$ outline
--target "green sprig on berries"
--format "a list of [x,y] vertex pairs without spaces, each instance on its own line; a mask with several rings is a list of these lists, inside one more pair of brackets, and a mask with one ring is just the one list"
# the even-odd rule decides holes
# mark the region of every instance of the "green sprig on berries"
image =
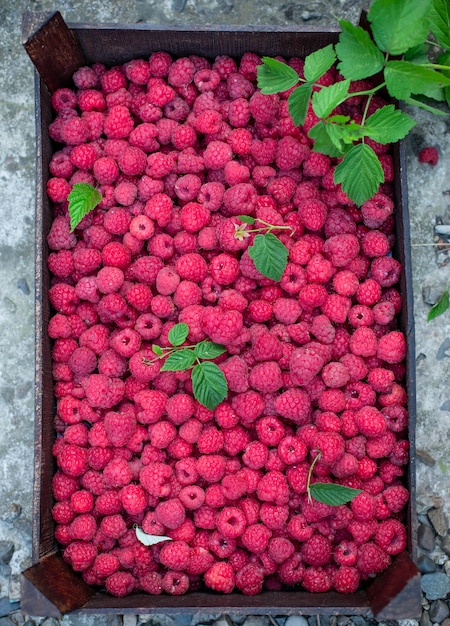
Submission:
[[75,183],[71,191],[68,196],[68,210],[70,218],[70,229],[72,233],[86,215],[90,212],[101,202],[102,198],[101,193],[91,185],[87,183]]
[[[235,225],[235,238],[241,240],[250,237],[251,233],[257,233],[252,244],[248,249],[249,256],[254,262],[256,269],[263,275],[272,280],[279,281],[283,274],[287,264],[288,254],[288,250],[286,247],[272,231],[275,230],[288,230],[292,236],[293,230],[290,226],[282,225],[273,225],[263,220],[254,218],[246,215],[241,215],[237,217],[244,224],[240,225]],[[262,225],[257,228],[251,229],[247,229],[247,225],[253,225],[257,222]]]
[[[344,20],[339,21],[341,31],[337,45],[328,45],[305,57],[304,78],[300,78],[296,71],[284,63],[264,56],[258,70],[258,84],[263,94],[273,94],[293,89],[288,98],[288,111],[297,126],[304,124],[310,106],[320,121],[310,129],[308,135],[315,142],[312,150],[341,160],[335,169],[334,182],[342,184],[342,189],[352,201],[359,206],[372,197],[384,181],[383,169],[376,153],[364,140],[368,138],[382,144],[394,143],[405,137],[416,123],[411,117],[389,104],[368,115],[370,104],[374,96],[384,87],[391,97],[440,115],[449,115],[442,108],[442,103],[450,104],[450,10],[447,0],[374,0],[368,13],[369,31]],[[356,122],[346,115],[335,115],[335,110],[349,98],[363,95],[366,99],[361,121]],[[330,86],[323,86],[317,82],[336,62],[343,79]],[[350,91],[352,81],[367,79],[379,74],[383,77],[372,88],[355,92]],[[435,63],[430,61],[431,53],[435,56],[436,48],[443,50]],[[427,40],[430,33],[434,41]]]
[[362,490],[352,488],[342,485],[334,483],[323,483],[319,482],[315,483],[311,483],[312,474],[315,465],[321,456],[320,450],[311,464],[308,474],[307,481],[307,493],[309,502],[313,499],[319,502],[333,506],[338,506],[352,501]]
[[159,359],[165,359],[160,371],[186,371],[192,368],[191,377],[194,397],[204,406],[210,410],[214,410],[228,395],[228,387],[226,379],[223,373],[217,365],[210,361],[226,352],[226,348],[220,344],[208,341],[202,341],[193,345],[183,345],[187,339],[189,332],[189,326],[184,323],[178,323],[168,332],[168,340],[171,346],[166,348],[155,344],[151,346],[156,358],[151,360],[143,360],[147,365]]

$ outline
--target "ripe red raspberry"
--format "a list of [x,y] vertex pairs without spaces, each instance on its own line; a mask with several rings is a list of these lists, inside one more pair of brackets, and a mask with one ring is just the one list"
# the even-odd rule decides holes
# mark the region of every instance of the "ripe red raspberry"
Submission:
[[215,591],[219,591],[223,593],[230,593],[233,591],[235,584],[235,575],[231,565],[222,561],[213,564],[204,574],[204,579],[206,586]]
[[[254,210],[257,198],[257,193],[255,187],[249,183],[238,183],[225,190],[223,197],[223,202],[224,206],[223,210],[223,214],[227,216],[244,215],[250,215]],[[236,230],[233,224],[233,238]],[[221,241],[220,235],[218,234],[219,241]]]
[[223,456],[215,454],[207,455],[200,456],[197,462],[197,470],[200,476],[207,482],[214,483],[222,479],[225,473],[226,466],[226,462]]
[[338,570],[333,573],[332,582],[333,580],[333,588],[340,593],[352,593],[356,592],[359,586],[360,578],[358,570],[354,567],[350,567],[345,565],[338,568]]
[[436,147],[432,146],[425,147],[419,152],[418,159],[420,163],[427,163],[432,166],[438,165],[439,157],[439,153]]
[[321,177],[326,175],[330,168],[330,158],[327,156],[318,152],[311,152],[304,161],[302,166],[303,170],[303,174],[308,177]]
[[258,364],[250,371],[249,382],[251,387],[263,393],[272,393],[279,390],[283,386],[283,382],[279,365],[273,361],[267,361]]
[[365,225],[372,229],[377,229],[382,225],[393,212],[394,208],[394,202],[388,197],[382,193],[378,193],[369,200],[364,203],[361,207],[361,212]]
[[359,253],[360,247],[357,237],[352,234],[339,234],[328,238],[325,243],[324,248],[324,253],[331,261],[335,267],[343,267],[348,265]]
[[366,256],[370,258],[386,256],[389,253],[390,247],[389,239],[385,234],[378,230],[371,230],[364,234],[361,243],[361,249]]
[[374,356],[377,352],[378,348],[378,341],[372,329],[365,326],[361,326],[355,330],[351,337],[349,346],[352,353],[359,356],[366,357]]
[[390,510],[394,513],[399,513],[407,503],[409,499],[409,493],[407,489],[401,485],[395,485],[389,487],[383,491],[383,498]]
[[311,346],[307,345],[295,349],[290,356],[289,369],[292,380],[296,385],[305,386],[320,372],[324,364],[323,356],[315,349]]
[[130,594],[134,589],[137,583],[137,581],[131,573],[122,571],[118,571],[111,575],[106,578],[105,585],[107,592],[114,596],[119,597],[124,597]]
[[331,561],[332,554],[330,541],[322,535],[315,533],[302,544],[301,551],[302,558],[304,562],[317,567],[325,565]]
[[63,559],[70,564],[75,571],[84,571],[92,565],[97,555],[97,549],[93,543],[82,541],[72,541],[64,550],[63,555]]
[[110,108],[104,122],[104,133],[108,138],[115,139],[119,139],[128,137],[134,126],[134,123],[129,110],[126,106],[121,105],[117,105]]
[[163,543],[159,556],[160,563],[169,569],[174,570],[181,571],[186,569],[189,563],[190,553],[190,547],[183,541],[173,541],[169,542]]
[[224,538],[236,538],[242,535],[247,524],[245,516],[242,510],[237,507],[226,507],[217,515],[217,528]]
[[311,404],[307,393],[301,389],[291,388],[279,395],[275,402],[275,408],[278,414],[287,419],[291,420],[297,424],[301,425],[309,421]]
[[207,264],[203,257],[196,253],[189,253],[181,256],[176,262],[175,266],[179,275],[182,279],[189,280],[196,282],[201,282],[206,277],[207,271]]
[[103,534],[107,537],[117,539],[124,535],[127,531],[127,527],[122,515],[118,514],[113,514],[109,515],[105,515],[101,521],[100,528]]
[[246,527],[241,538],[242,545],[250,552],[257,554],[264,552],[267,548],[272,531],[263,524],[261,523],[256,523]]
[[387,427],[385,418],[379,410],[372,406],[364,406],[357,411],[354,416],[355,421],[360,433],[368,437],[377,437],[385,432]]
[[307,229],[313,231],[319,231],[324,225],[327,215],[328,209],[324,203],[317,199],[310,199],[299,202],[298,206],[298,212],[300,220]]
[[324,305],[328,298],[328,294],[326,289],[323,285],[315,284],[308,284],[300,290],[299,295],[299,302],[302,308],[310,310]]
[[76,445],[69,444],[64,446],[58,451],[57,458],[57,463],[60,469],[66,474],[73,477],[82,476],[88,468],[87,463],[87,450]]
[[365,579],[372,575],[377,574],[385,570],[389,565],[391,561],[390,557],[378,546],[371,541],[360,546],[359,551],[359,555],[357,563],[357,568],[360,573],[361,578]]
[[239,311],[231,310],[225,310],[217,306],[215,307],[205,307],[202,318],[202,328],[214,343],[227,344],[237,337],[241,330],[243,325],[242,315]]
[[278,506],[286,505],[289,500],[289,487],[285,476],[279,471],[268,471],[261,479],[257,487],[257,496],[260,501],[275,503]]
[[192,61],[186,57],[181,57],[176,60],[170,65],[167,78],[170,85],[177,87],[182,87],[187,85],[194,80],[195,67]]
[[405,337],[401,331],[392,331],[379,339],[377,353],[377,357],[388,363],[392,364],[401,362],[406,356],[407,347]]
[[298,168],[305,160],[309,155],[310,151],[308,145],[300,142],[293,137],[288,135],[281,138],[276,145],[276,156],[275,158],[277,167],[281,170],[289,170]]
[[264,444],[271,446],[277,446],[285,435],[285,429],[281,421],[274,416],[268,416],[260,419],[256,424],[256,430],[258,438]]
[[156,520],[165,526],[170,529],[177,529],[184,522],[186,515],[186,511],[182,504],[178,498],[171,498],[158,504],[155,509],[155,516]]
[[406,530],[403,524],[399,521],[395,519],[390,519],[384,521],[379,524],[374,537],[375,543],[385,552],[389,555],[392,556],[400,553],[406,549],[407,541]]

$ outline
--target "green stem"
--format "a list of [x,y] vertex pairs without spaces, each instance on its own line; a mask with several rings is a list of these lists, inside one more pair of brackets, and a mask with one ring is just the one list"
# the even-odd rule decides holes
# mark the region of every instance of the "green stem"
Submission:
[[421,64],[421,67],[437,69],[448,71],[450,70],[450,66],[443,65],[439,64],[429,63],[424,63],[426,64]]
[[309,469],[307,480],[307,489],[308,501],[311,502],[312,498],[310,488],[310,484],[313,470],[315,465],[321,457],[322,454],[320,450],[317,455],[311,464],[310,468]]

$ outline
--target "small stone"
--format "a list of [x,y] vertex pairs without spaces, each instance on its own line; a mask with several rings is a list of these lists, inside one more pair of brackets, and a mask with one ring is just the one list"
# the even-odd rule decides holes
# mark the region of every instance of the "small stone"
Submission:
[[292,615],[287,618],[284,626],[308,626],[308,622],[306,618],[302,616]]
[[431,603],[429,614],[430,618],[433,623],[440,623],[450,615],[450,610],[446,602],[440,599]]
[[450,618],[447,618],[441,622],[441,626],[450,626]]
[[436,569],[436,564],[431,558],[426,555],[423,555],[419,557],[417,564],[419,569],[422,574],[428,574],[434,572]]
[[435,533],[431,527],[423,524],[418,526],[418,534],[417,532],[418,542],[419,546],[424,550],[428,551],[432,551],[435,546]]
[[0,617],[3,617],[8,615],[14,611],[17,611],[20,607],[20,603],[18,602],[10,602],[9,598],[5,597],[1,598],[0,599]]
[[131,614],[124,614],[123,617],[123,626],[136,626],[137,622],[137,615]]
[[26,296],[30,294],[30,288],[26,279],[24,278],[20,278],[17,282],[17,286],[19,290],[23,292]]
[[416,456],[417,460],[425,465],[432,467],[434,466],[436,462],[434,458],[428,452],[424,450],[416,449]]
[[423,611],[421,617],[419,624],[419,626],[432,626],[432,622],[429,615],[428,611]]
[[14,522],[20,515],[22,511],[22,506],[18,503],[11,503],[8,510],[1,516],[2,521],[9,522]]
[[445,358],[450,356],[450,337],[447,337],[441,344],[438,349],[436,356],[436,360],[441,360]]
[[442,508],[433,508],[428,511],[428,517],[436,532],[439,536],[444,537],[447,535],[448,529],[448,521],[446,516]]
[[446,556],[450,556],[450,535],[447,535],[441,539],[440,542],[441,549],[448,555]]
[[422,289],[422,297],[425,303],[433,306],[439,300],[442,295],[443,291],[442,285],[436,283],[431,284],[425,284]]
[[[270,624],[270,620],[268,616],[260,615],[262,616],[248,616],[246,620],[244,621],[243,626],[269,626]],[[290,625],[293,626],[297,626],[294,624]],[[288,619],[285,623],[287,624]],[[298,626],[303,626],[299,624]]]
[[0,626],[16,626],[14,622],[8,617],[0,617]]
[[436,572],[422,576],[421,583],[422,590],[429,600],[436,600],[441,598],[445,598],[450,591],[450,578],[442,572]]
[[13,542],[9,541],[0,541],[0,563],[3,563],[8,564],[11,559],[14,552],[14,546]]

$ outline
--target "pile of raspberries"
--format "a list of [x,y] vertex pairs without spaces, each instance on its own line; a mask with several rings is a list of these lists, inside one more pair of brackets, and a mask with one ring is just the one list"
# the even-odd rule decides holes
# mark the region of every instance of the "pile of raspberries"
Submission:
[[[51,98],[56,117],[48,129],[58,146],[51,160],[47,191],[55,213],[48,239],[48,266],[52,276],[49,297],[53,311],[47,330],[53,341],[52,363],[57,403],[53,452],[58,467],[53,480],[55,533],[65,559],[91,585],[98,585],[117,597],[136,592],[180,594],[201,589],[249,594],[295,587],[312,592],[350,593],[388,567],[392,557],[406,549],[405,508],[409,496],[403,478],[408,457],[405,369],[406,341],[396,322],[403,301],[397,287],[402,267],[390,254],[394,242],[393,163],[387,146],[368,141],[381,159],[386,181],[375,196],[358,209],[332,180],[337,160],[313,151],[307,131],[318,121],[310,107],[304,127],[295,127],[288,111],[288,94],[262,95],[255,82],[260,57],[248,52],[238,61],[220,55],[212,62],[194,55],[174,60],[166,52],[155,52],[146,60],[133,60],[118,67],[81,67],[73,76],[74,88],[59,88]],[[160,372],[164,360],[156,358],[151,345],[168,346],[168,331],[181,321],[189,326],[188,345],[207,339],[224,345],[227,352],[215,359],[228,381],[228,398],[210,411],[193,398],[190,371]],[[287,266],[279,283],[260,274],[247,252],[255,234],[248,232],[265,224],[291,227],[274,232],[290,251]],[[70,232],[67,197],[74,183],[86,182],[100,190],[102,201]],[[310,482],[335,483],[362,490],[350,503],[332,506],[307,497],[308,475],[315,459]],[[366,101],[355,95],[336,111],[358,120]],[[136,527],[148,535],[164,535],[173,539],[149,547],[137,539]],[[341,78],[332,68],[318,81],[327,86]],[[294,57],[287,62],[302,76],[303,60]],[[239,214],[257,218],[254,227],[242,224]],[[369,104],[368,114],[384,103],[375,96]],[[360,91],[368,81],[356,81],[351,90]]]

